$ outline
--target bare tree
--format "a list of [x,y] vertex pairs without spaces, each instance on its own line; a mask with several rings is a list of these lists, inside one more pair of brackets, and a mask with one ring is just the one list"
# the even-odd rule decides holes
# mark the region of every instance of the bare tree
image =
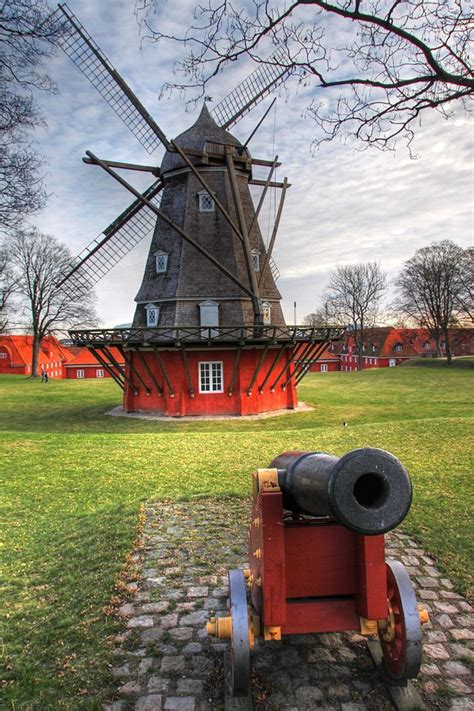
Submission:
[[400,138],[410,145],[418,118],[427,110],[436,109],[447,115],[455,104],[468,105],[474,94],[474,75],[469,56],[469,47],[474,31],[471,12],[467,1],[397,0],[303,0],[280,4],[273,0],[258,0],[234,4],[221,0],[210,0],[196,9],[194,25],[181,35],[166,34],[153,26],[162,23],[159,0],[136,0],[136,11],[145,36],[155,41],[165,38],[185,43],[190,52],[179,66],[187,78],[184,83],[172,85],[180,88],[199,87],[204,93],[207,82],[228,63],[247,53],[257,63],[267,63],[271,49],[276,45],[282,50],[270,61],[299,74],[300,79],[331,93],[327,98],[315,99],[308,108],[308,113],[324,131],[315,143],[349,135],[383,149],[394,147]]
[[[449,328],[457,324],[459,316],[466,312],[462,305],[464,299],[469,261],[466,257],[467,252],[471,253],[471,262],[470,267],[472,271],[472,250],[465,250],[448,239],[418,250],[412,258],[405,262],[402,270],[395,283],[399,293],[393,308],[419,326],[428,329],[435,341],[438,356],[442,355],[441,341],[444,337],[447,361],[451,366],[452,358],[449,336]],[[470,303],[467,308],[472,310],[472,299]]]
[[474,321],[474,246],[463,250],[460,274],[460,288],[455,298],[456,300],[457,320],[460,325],[465,325],[472,328]]
[[0,245],[0,333],[3,333],[8,328],[8,308],[10,304],[11,298],[15,291],[17,284],[12,268],[10,257],[5,245]]
[[366,328],[374,326],[376,321],[380,302],[386,290],[386,276],[378,263],[373,262],[344,266],[337,266],[335,270],[331,272],[327,292],[327,301],[332,318],[342,321],[353,328],[354,339],[358,353],[358,369],[363,369],[364,335]]
[[62,289],[57,289],[56,284],[71,260],[71,254],[65,246],[52,236],[41,234],[34,228],[26,230],[17,231],[10,239],[8,243],[13,266],[18,280],[17,293],[22,299],[23,309],[20,321],[33,335],[32,378],[37,375],[38,354],[43,338],[47,335],[62,331],[70,327],[89,326],[98,323],[94,307],[95,296],[91,293],[78,300],[75,296]]
[[31,130],[44,124],[42,113],[33,95],[36,90],[51,92],[55,90],[54,84],[45,72],[42,65],[45,59],[51,55],[56,39],[63,30],[61,23],[50,19],[51,9],[44,0],[0,0],[0,229],[5,232],[17,227],[25,216],[35,213],[45,205],[46,195],[42,180],[41,161],[36,154],[31,136]]
[[303,324],[306,325],[319,328],[325,326],[328,322],[327,314],[323,308],[318,308],[317,310],[306,315],[303,319]]

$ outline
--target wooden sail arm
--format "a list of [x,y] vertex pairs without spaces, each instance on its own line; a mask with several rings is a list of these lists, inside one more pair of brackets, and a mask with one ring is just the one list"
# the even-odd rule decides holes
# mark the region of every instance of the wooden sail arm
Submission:
[[244,254],[250,283],[254,294],[253,301],[254,314],[257,320],[261,317],[262,308],[260,299],[258,282],[255,270],[253,267],[250,241],[243,207],[235,170],[232,153],[230,149],[226,147],[226,162],[239,223],[240,229],[243,239]]
[[261,281],[265,272],[265,270],[271,258],[274,246],[282,213],[288,184],[286,176],[284,179],[282,192],[280,197],[280,201],[275,222],[270,241],[268,249],[266,253],[263,265],[261,271],[258,284],[259,282],[259,285]]
[[205,190],[207,191],[212,198],[216,206],[240,240],[243,242],[244,238],[242,233],[231,217],[226,209],[209,186],[207,182],[189,159],[184,151],[172,139],[171,143]]

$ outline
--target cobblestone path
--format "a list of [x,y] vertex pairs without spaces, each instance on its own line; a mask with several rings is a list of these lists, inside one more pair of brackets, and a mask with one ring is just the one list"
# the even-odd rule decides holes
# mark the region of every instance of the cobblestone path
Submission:
[[[227,606],[227,570],[246,566],[246,532],[250,506],[249,500],[228,499],[149,504],[143,536],[143,547],[138,555],[143,577],[133,602],[120,608],[128,629],[116,639],[116,654],[117,700],[106,706],[107,711],[218,711],[223,709],[223,653],[228,644],[207,638],[204,625],[212,613],[224,614]],[[392,708],[385,689],[374,669],[363,638],[357,634],[322,634],[290,637],[282,641],[256,647],[252,657],[255,708],[261,711],[312,711],[319,709],[346,711],[387,711]],[[424,627],[424,662],[417,686],[428,709],[474,709],[472,664],[474,657],[474,626],[471,606],[436,569],[434,562],[405,535],[393,532],[388,537],[389,557],[400,559],[407,567],[417,588],[418,597],[430,611],[431,623]]]

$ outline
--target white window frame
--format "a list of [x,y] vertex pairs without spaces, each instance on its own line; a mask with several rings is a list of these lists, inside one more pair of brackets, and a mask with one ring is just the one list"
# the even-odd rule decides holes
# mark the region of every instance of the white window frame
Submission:
[[[198,364],[198,371],[199,393],[202,394],[209,394],[224,393],[224,374],[223,361],[200,361]],[[215,387],[214,378],[214,374],[213,372],[216,366],[218,366],[220,387]],[[207,369],[207,375],[204,373]]]
[[251,252],[251,258],[254,271],[259,272],[260,270],[260,251],[257,249],[252,249]]
[[6,359],[7,357],[7,353],[5,352],[0,352],[0,359]]
[[79,379],[84,379],[85,375],[85,373],[84,369],[77,369],[76,372],[76,378]]
[[394,358],[390,358],[389,361],[389,367],[395,367],[396,365],[396,359]]
[[271,303],[265,301],[262,305],[263,324],[266,325],[271,325],[272,319],[272,307]]
[[199,212],[204,213],[211,213],[215,212],[215,202],[212,196],[206,191],[202,191],[198,193]]
[[328,372],[328,364],[320,364],[320,372]]
[[[154,304],[150,303],[145,306],[146,316],[146,326],[151,328],[157,326],[159,321],[160,313],[160,308]],[[153,312],[155,315],[152,319],[152,314]]]
[[104,378],[104,369],[100,368],[97,368],[96,371],[96,377],[99,378]]
[[155,268],[157,274],[166,274],[168,266],[168,259],[169,255],[167,253],[160,251],[155,252]]

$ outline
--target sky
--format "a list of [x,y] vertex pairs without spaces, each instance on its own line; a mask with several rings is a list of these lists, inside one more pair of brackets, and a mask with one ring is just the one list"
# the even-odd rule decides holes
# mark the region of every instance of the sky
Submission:
[[[271,160],[277,153],[282,164],[274,178],[291,182],[273,256],[282,275],[277,282],[287,323],[293,323],[295,300],[297,323],[319,305],[331,270],[337,266],[377,260],[392,283],[403,264],[418,249],[447,237],[463,247],[473,244],[473,126],[461,112],[448,121],[434,112],[427,114],[417,129],[412,151],[419,157],[412,159],[405,148],[383,153],[374,149],[362,151],[343,143],[327,143],[315,151],[310,148],[320,129],[304,112],[319,90],[309,85],[301,88],[296,81],[276,93],[277,103],[249,145],[252,156]],[[131,195],[101,169],[81,162],[86,149],[105,159],[160,165],[162,154],[160,149],[150,156],[65,54],[61,53],[46,67],[58,86],[58,94],[40,97],[48,128],[37,134],[39,151],[44,155],[47,187],[51,196],[46,209],[32,221],[42,231],[63,240],[75,255],[95,237],[131,202]],[[187,50],[177,43],[157,44],[141,39],[134,12],[134,0],[69,0],[68,4],[168,137],[173,138],[194,123],[202,105],[191,105],[177,93],[160,96],[164,82],[180,79],[174,73],[175,64]],[[131,322],[135,306],[134,299],[140,285],[151,237],[151,233],[96,286],[98,310],[103,327]],[[230,65],[207,89],[215,104],[254,69],[247,59]],[[159,19],[169,28],[183,28],[191,23],[195,3],[188,0],[161,0]],[[272,100],[266,98],[231,130],[244,142]],[[279,194],[269,194],[259,222],[265,240],[270,236]],[[126,172],[125,177],[142,191],[151,181],[149,175]],[[256,169],[254,177],[265,178],[265,168]]]

